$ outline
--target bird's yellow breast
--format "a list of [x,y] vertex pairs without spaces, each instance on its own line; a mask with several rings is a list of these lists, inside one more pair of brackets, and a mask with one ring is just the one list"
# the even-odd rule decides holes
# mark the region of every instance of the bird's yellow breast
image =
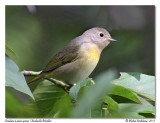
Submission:
[[98,62],[100,57],[100,52],[97,47],[98,46],[92,45],[90,46],[82,46],[81,49],[80,53],[81,51],[81,56],[86,58],[87,62],[89,59],[89,61]]

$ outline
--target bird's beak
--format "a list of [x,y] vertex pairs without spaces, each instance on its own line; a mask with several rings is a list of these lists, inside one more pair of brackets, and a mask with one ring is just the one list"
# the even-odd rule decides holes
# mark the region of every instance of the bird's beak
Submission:
[[108,41],[112,42],[113,41],[118,41],[112,38],[109,38]]

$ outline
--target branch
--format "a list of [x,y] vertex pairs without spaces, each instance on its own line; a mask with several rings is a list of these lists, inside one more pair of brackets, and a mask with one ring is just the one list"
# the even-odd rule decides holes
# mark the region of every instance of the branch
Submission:
[[33,71],[27,71],[25,70],[21,72],[24,76],[36,76],[40,74],[41,72],[42,71],[37,72]]
[[60,87],[66,91],[68,93],[70,89],[73,85],[69,85],[59,80],[57,80],[53,78],[43,78],[46,79],[52,82],[59,87]]
[[[46,79],[52,82],[59,87],[60,87],[66,91],[68,94],[70,87],[71,89],[72,85],[69,85],[59,80],[57,80],[53,78],[43,78]],[[24,76],[36,76],[40,74],[41,72],[42,71],[37,72],[33,71],[27,71],[25,70],[21,72]]]

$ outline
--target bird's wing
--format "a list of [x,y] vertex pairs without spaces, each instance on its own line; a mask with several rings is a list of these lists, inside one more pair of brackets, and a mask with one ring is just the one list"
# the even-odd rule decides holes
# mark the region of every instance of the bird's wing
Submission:
[[52,71],[62,66],[75,60],[78,58],[78,54],[79,46],[69,46],[71,47],[66,47],[52,58],[51,60],[46,66],[43,70],[42,73],[43,73],[47,72]]

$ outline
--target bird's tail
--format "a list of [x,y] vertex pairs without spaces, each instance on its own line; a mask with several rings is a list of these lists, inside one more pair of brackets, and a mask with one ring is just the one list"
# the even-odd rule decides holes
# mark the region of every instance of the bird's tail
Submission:
[[31,80],[32,81],[27,82],[27,84],[30,84],[44,77],[44,75],[46,74],[42,73],[40,74]]

